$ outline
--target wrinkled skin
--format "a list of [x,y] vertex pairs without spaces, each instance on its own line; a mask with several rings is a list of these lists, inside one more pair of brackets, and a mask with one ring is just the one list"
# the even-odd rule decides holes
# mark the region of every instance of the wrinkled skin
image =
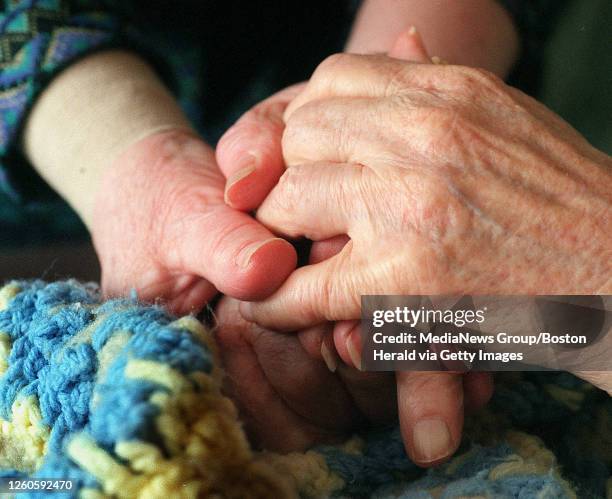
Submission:
[[297,270],[269,300],[248,307],[250,316],[262,324],[289,329],[322,320],[341,319],[358,316],[358,295],[373,292],[426,294],[443,293],[604,293],[612,287],[612,232],[610,228],[612,192],[612,159],[595,149],[550,111],[485,71],[461,67],[412,64],[380,56],[337,55],[322,64],[303,93],[286,110],[287,124],[283,138],[283,150],[288,169],[258,211],[258,219],[275,231],[290,237],[306,236],[318,241],[344,232],[352,239],[338,255],[317,265]]
[[[311,354],[309,342],[296,335],[267,330],[242,318],[238,310],[239,301],[223,297],[216,309],[217,326],[215,335],[225,371],[225,391],[236,401],[252,441],[261,448],[285,452],[306,449],[316,444],[340,441],[358,429],[373,425],[387,424],[397,420],[396,382],[393,373],[366,373],[340,363],[334,373],[323,362]],[[460,383],[463,389],[454,391],[452,396],[460,395],[467,410],[477,410],[490,398],[492,388],[490,377],[485,373],[474,373],[464,376],[442,373],[443,380],[432,377],[430,373],[416,374],[408,379],[408,391],[422,394],[424,390],[439,390]],[[410,401],[412,414],[429,404],[423,397],[415,397]],[[423,460],[422,465],[433,464]]]
[[[402,375],[400,384],[390,377],[375,378],[374,384],[353,370],[354,377],[347,385],[351,394],[357,385],[367,404],[357,404],[366,421],[376,422],[380,418],[372,417],[371,408],[379,407],[380,415],[396,413],[395,396],[388,392],[394,383],[400,402],[399,408],[404,426],[420,434],[420,439],[406,440],[407,450],[414,461],[423,466],[432,466],[449,458],[459,444],[465,409],[475,409],[486,403],[492,392],[492,381],[490,375],[483,373],[464,376],[448,373],[409,373]],[[303,84],[282,91],[259,104],[241,118],[222,138],[217,149],[217,158],[221,169],[228,178],[225,195],[229,205],[243,210],[256,209],[286,169],[281,147],[284,124],[282,115],[287,106],[303,88]],[[299,342],[310,358],[322,360],[333,370],[339,365],[337,374],[343,379],[348,371],[343,365],[355,367],[360,365],[360,348],[359,332],[354,321],[341,321],[334,326],[328,323],[307,328],[297,333],[297,337],[290,340],[269,331],[265,334],[268,342]],[[269,414],[267,399],[251,395],[267,390],[272,378],[264,376],[244,376],[238,368],[231,375],[232,392],[247,414]],[[304,442],[315,443],[314,433],[298,442],[292,438],[298,430],[304,431],[304,423],[301,418],[282,418],[283,424],[274,426],[273,438],[264,439],[264,445],[285,450],[302,447]],[[390,52],[394,57],[429,64],[430,59],[418,34],[412,29],[399,36]],[[305,388],[292,392],[294,404],[296,393],[300,394],[299,407],[311,406],[314,412],[332,419],[334,413],[318,402],[305,387],[310,385],[309,378],[300,376],[301,370],[296,367],[288,376],[293,382],[289,385]],[[342,234],[313,244],[309,264],[315,264],[339,254],[349,238]],[[221,340],[231,330],[230,338],[235,338],[238,331],[242,331],[247,339],[253,336],[247,332],[254,326],[234,316],[234,321],[222,322],[219,329]],[[236,348],[236,341],[224,342],[223,350],[227,364],[240,365],[249,354],[249,348]],[[264,423],[258,426],[250,417],[252,434],[266,433],[271,428]],[[444,422],[448,430],[433,431],[430,421]],[[345,423],[335,430],[336,436],[349,431],[353,426]],[[251,157],[250,167],[246,172],[240,168],[243,157]],[[251,353],[253,366],[265,361],[265,356],[256,356]],[[290,412],[292,404],[282,404],[274,407]],[[278,397],[287,402],[281,387],[275,390]],[[348,403],[344,411],[354,411]],[[286,353],[285,357],[291,360],[293,355]],[[335,394],[332,389],[327,396]]]
[[[296,270],[277,292],[264,302],[241,305],[242,316],[265,327],[290,330],[328,321],[358,318],[360,294],[415,294],[610,293],[612,289],[612,163],[609,157],[590,146],[576,131],[540,104],[485,71],[460,67],[406,63],[389,57],[336,55],[322,63],[305,89],[287,108],[282,148],[287,169],[258,210],[257,218],[276,233],[322,241],[345,234],[351,239],[338,254],[322,262]],[[413,428],[419,418],[439,414],[434,406],[413,417],[404,398],[409,386],[419,389],[412,373],[398,373],[398,388],[402,429],[408,452],[416,458]],[[612,393],[610,373],[577,373],[602,388]],[[456,438],[456,419],[445,419]],[[452,400],[458,392],[451,389],[445,401]]]

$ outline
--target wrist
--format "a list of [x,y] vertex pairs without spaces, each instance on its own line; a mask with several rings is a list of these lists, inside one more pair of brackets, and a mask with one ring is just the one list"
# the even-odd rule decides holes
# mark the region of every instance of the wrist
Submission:
[[175,100],[148,65],[135,54],[119,51],[108,51],[91,55],[69,67],[54,79],[37,100],[24,129],[23,146],[26,154],[41,176],[71,204],[89,228],[92,220],[93,200],[98,190],[103,173],[123,151],[144,138],[166,130],[189,129],[190,125]]

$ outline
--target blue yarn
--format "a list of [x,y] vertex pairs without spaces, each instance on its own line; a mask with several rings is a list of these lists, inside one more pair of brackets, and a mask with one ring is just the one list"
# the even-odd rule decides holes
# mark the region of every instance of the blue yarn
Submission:
[[[0,416],[7,421],[11,421],[13,404],[21,397],[35,395],[45,426],[51,428],[47,451],[40,466],[31,477],[75,480],[76,490],[53,497],[75,497],[82,488],[101,489],[99,480],[70,459],[66,446],[77,433],[87,435],[96,445],[121,462],[115,454],[117,443],[145,442],[165,451],[156,421],[161,409],[151,401],[152,394],[170,393],[153,378],[127,377],[126,368],[135,361],[150,361],[173,370],[187,380],[192,373],[211,374],[213,369],[213,358],[206,346],[159,307],[142,306],[134,297],[101,303],[97,289],[71,281],[49,284],[37,281],[16,283],[21,290],[0,313],[0,331],[9,335],[11,346],[7,369],[0,378]],[[324,458],[330,471],[342,479],[345,486],[336,492],[343,497],[363,497],[419,499],[431,498],[430,490],[438,488],[441,499],[475,495],[519,499],[537,497],[548,499],[568,497],[566,488],[556,473],[518,473],[489,478],[493,469],[510,461],[517,451],[508,443],[487,446],[465,443],[457,460],[427,471],[417,467],[406,456],[399,429],[395,427],[364,434],[362,454],[347,453],[339,447],[324,446],[314,450]],[[499,386],[492,407],[510,420],[516,429],[538,433],[554,451],[577,486],[580,497],[603,497],[611,465],[588,447],[589,442],[581,440],[585,428],[594,428],[602,412],[612,416],[612,401],[595,390],[581,392],[585,384],[568,375],[528,374],[522,382]],[[582,394],[580,411],[546,394],[542,387],[550,384]],[[105,366],[100,365],[101,354],[112,339],[117,339],[118,346]],[[27,473],[6,469],[0,471],[0,477],[26,477]],[[49,495],[32,492],[21,496],[35,498]]]
[[[51,284],[36,281],[31,283],[16,283],[25,290],[13,298],[8,309],[0,313],[0,330],[8,333],[13,342],[9,359],[9,368],[0,381],[0,413],[4,419],[10,419],[11,408],[17,396],[37,394],[44,423],[52,428],[48,454],[43,465],[33,476],[75,478],[80,486],[96,487],[96,480],[62,455],[65,436],[84,429],[102,446],[111,451],[115,442],[133,439],[155,439],[153,420],[159,410],[148,401],[152,392],[160,388],[154,383],[126,378],[124,372],[128,358],[157,360],[187,374],[194,371],[210,372],[213,366],[209,352],[189,332],[169,325],[174,319],[161,308],[140,306],[133,300],[114,300],[96,307],[99,296],[95,291],[71,281]],[[111,337],[119,331],[129,332],[130,338],[122,352],[108,368],[105,379],[97,381],[98,359],[97,355]],[[70,344],[69,340],[82,331],[97,318],[109,314],[105,321],[96,329],[89,342]],[[92,413],[90,406],[94,391],[99,395],[99,404]]]

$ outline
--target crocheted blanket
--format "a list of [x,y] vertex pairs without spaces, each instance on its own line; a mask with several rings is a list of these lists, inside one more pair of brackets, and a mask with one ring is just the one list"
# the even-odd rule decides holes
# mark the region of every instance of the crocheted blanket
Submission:
[[[10,282],[0,290],[0,478],[70,479],[74,488],[55,497],[109,498],[185,498],[208,497],[249,498],[317,497],[438,498],[475,497],[528,498],[612,498],[612,401],[607,395],[569,375],[557,373],[515,375],[498,382],[495,397],[486,412],[467,422],[466,439],[453,461],[430,471],[420,470],[406,458],[396,427],[356,436],[343,445],[322,447],[290,455],[256,452],[250,448],[233,403],[220,392],[222,370],[215,356],[214,335],[193,317],[173,318],[161,308],[141,305],[133,298],[102,302],[96,287],[71,281],[51,283],[38,282]],[[42,497],[48,494],[30,489],[23,497]]]

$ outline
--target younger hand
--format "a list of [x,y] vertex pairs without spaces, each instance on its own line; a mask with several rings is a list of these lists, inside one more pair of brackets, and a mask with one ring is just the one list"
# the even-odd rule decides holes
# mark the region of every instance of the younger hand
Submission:
[[228,207],[223,198],[225,180],[217,167],[212,149],[191,133],[183,130],[173,130],[152,135],[130,146],[106,173],[95,203],[92,236],[101,263],[103,292],[109,296],[122,295],[134,288],[143,301],[162,299],[177,314],[199,310],[218,291],[242,299],[262,299],[279,287],[296,265],[296,254],[291,244],[278,238],[248,215]]

